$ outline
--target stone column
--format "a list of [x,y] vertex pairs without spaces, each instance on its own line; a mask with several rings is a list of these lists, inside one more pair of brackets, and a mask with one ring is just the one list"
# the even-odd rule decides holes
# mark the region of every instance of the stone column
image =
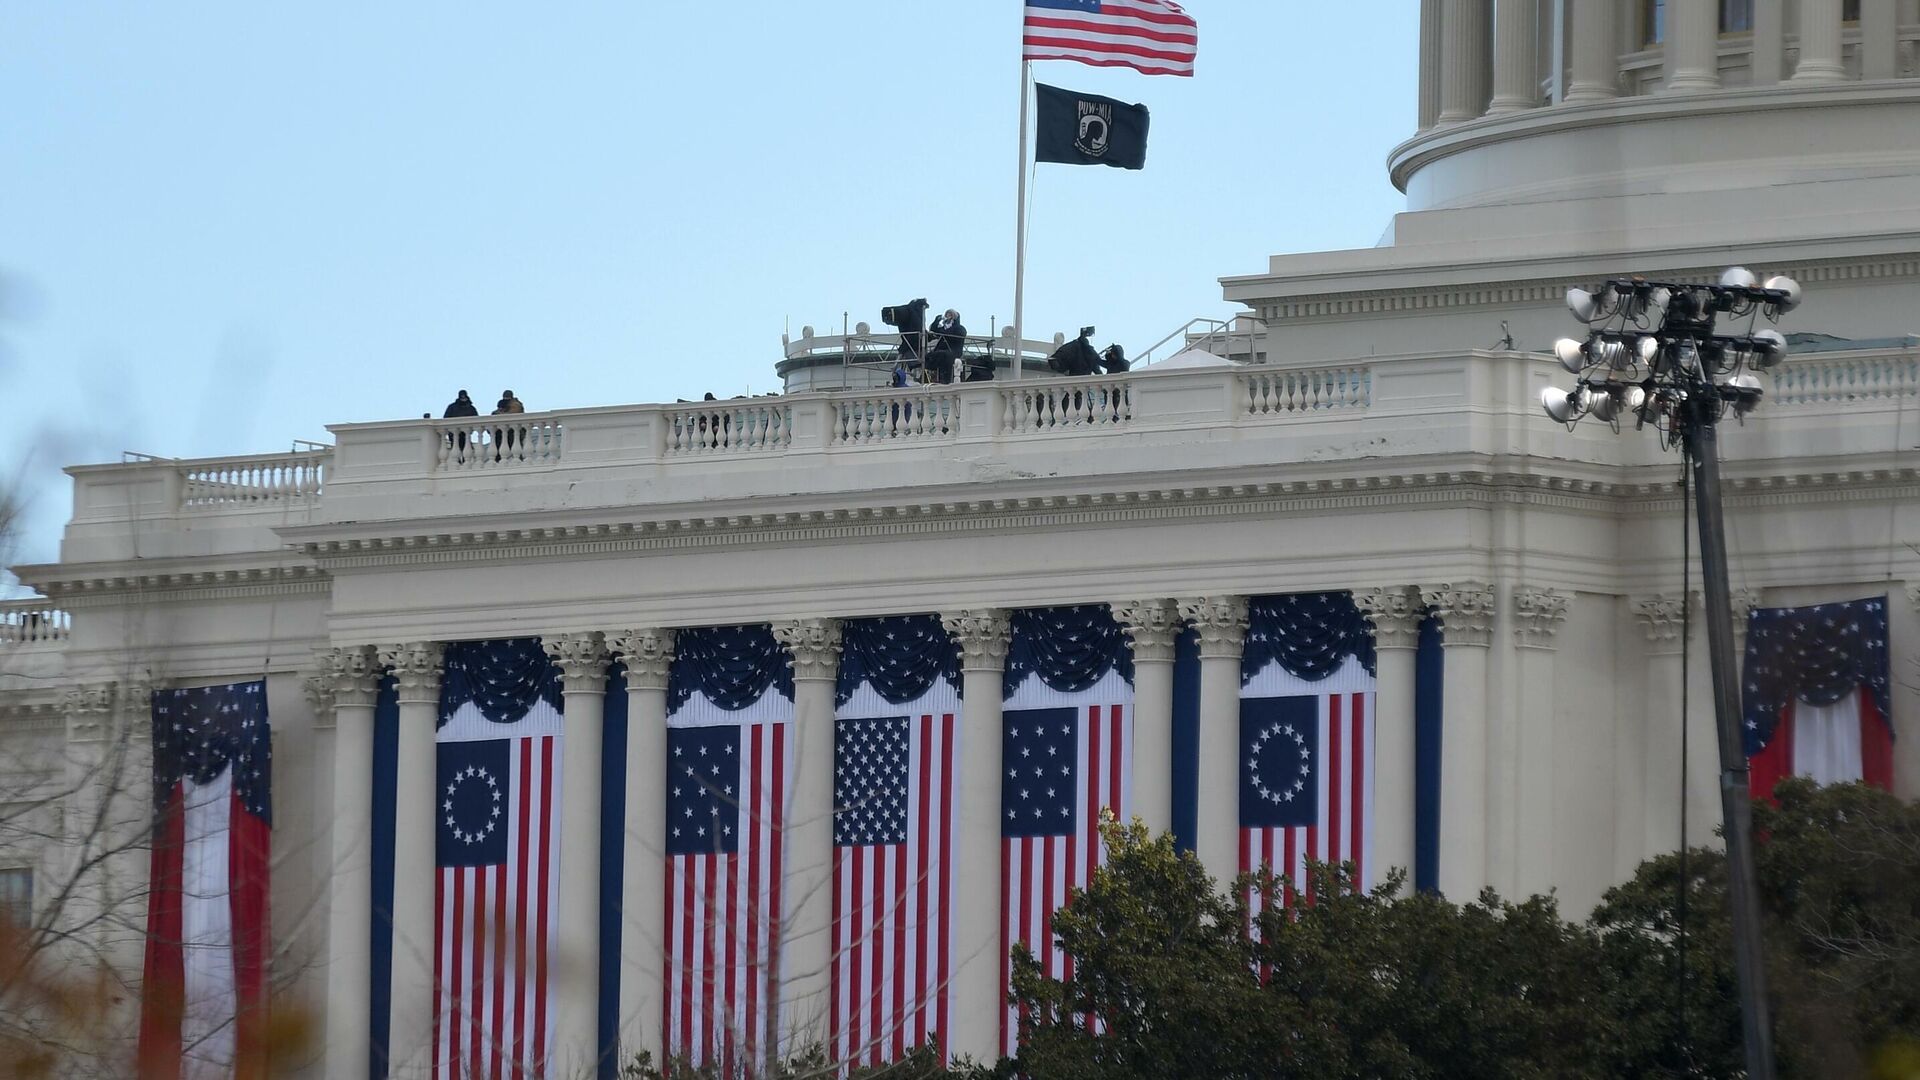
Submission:
[[1224,889],[1238,873],[1238,799],[1241,662],[1248,619],[1246,597],[1226,595],[1181,600],[1181,615],[1194,626],[1199,639],[1200,667],[1200,707],[1198,773],[1202,780],[1199,786],[1195,850],[1199,861]]
[[1785,0],[1755,0],[1752,19],[1752,51],[1750,57],[1750,85],[1758,86],[1777,84],[1783,78],[1785,23]]
[[1798,0],[1799,18],[1799,58],[1791,81],[1800,84],[1814,84],[1844,81],[1846,77],[1841,49],[1843,0]]
[[326,1037],[326,1076],[340,1080],[367,1076],[370,1068],[372,877],[372,780],[375,710],[381,668],[372,647],[358,646],[321,651],[321,673],[308,684],[317,717],[332,713],[334,759],[329,848]]
[[1861,0],[1859,13],[1861,77],[1865,80],[1888,79],[1898,77],[1900,62],[1899,20],[1896,0]]
[[66,792],[61,809],[62,856],[50,861],[59,879],[36,888],[44,896],[57,898],[56,928],[70,935],[66,941],[75,947],[71,956],[63,949],[53,955],[91,971],[109,945],[106,938],[113,902],[105,866],[114,843],[112,783],[116,765],[112,748],[117,738],[116,687],[112,681],[73,686],[64,692],[65,733],[63,782]]
[[1440,124],[1457,123],[1477,118],[1483,114],[1488,100],[1489,66],[1489,32],[1492,0],[1443,0],[1442,35],[1443,65],[1442,69],[1441,110],[1435,121]]
[[595,1070],[598,1052],[602,760],[606,672],[609,656],[601,632],[582,632],[542,638],[543,649],[561,670],[563,702],[561,829],[557,863],[560,876],[551,969],[552,1017],[550,1040],[555,1075],[585,1075]]
[[1538,0],[1498,0],[1496,11],[1494,79],[1493,95],[1488,111],[1489,115],[1520,111],[1537,107],[1541,100],[1540,77],[1538,69]]
[[1440,109],[1442,58],[1442,0],[1421,0],[1419,32],[1418,130],[1425,131],[1435,125]]
[[1406,870],[1408,889],[1413,881],[1417,818],[1416,787],[1416,650],[1424,611],[1417,591],[1405,585],[1355,590],[1355,603],[1373,626],[1376,657],[1374,823],[1374,864],[1370,876],[1378,884],[1393,867]]
[[1516,898],[1547,892],[1555,885],[1555,863],[1563,862],[1555,842],[1558,805],[1555,789],[1557,691],[1554,654],[1557,632],[1567,615],[1571,597],[1554,589],[1523,585],[1511,591],[1518,699],[1506,714],[1513,721],[1511,742],[1516,750],[1509,775],[1502,777],[1503,762],[1495,761],[1493,776],[1500,789],[1515,795],[1495,831],[1496,843],[1490,854],[1498,855],[1504,838],[1512,836],[1511,871],[1497,874],[1494,880],[1505,894]]
[[1667,32],[1665,45],[1665,72],[1664,89],[1669,92],[1688,92],[1716,89],[1720,85],[1717,56],[1719,4],[1704,0],[1677,0],[1666,7]]
[[426,1073],[431,1057],[432,1022],[436,1007],[434,923],[437,771],[435,739],[443,664],[443,646],[437,642],[415,642],[383,647],[379,660],[392,670],[397,689],[398,727],[395,797],[394,888],[392,919],[391,1025],[388,1044],[392,1075]]
[[1176,640],[1182,627],[1176,603],[1166,599],[1123,601],[1114,605],[1112,611],[1131,641],[1134,667],[1134,745],[1133,806],[1136,813],[1155,834],[1172,830],[1172,773],[1173,669]]
[[772,996],[786,1010],[788,1042],[780,1047],[783,1056],[815,1041],[824,1042],[828,1034],[832,952],[831,943],[835,730],[835,687],[841,647],[841,628],[838,620],[815,618],[774,624],[773,633],[792,655],[795,695],[793,789],[786,810],[787,863],[782,933],[783,956]]
[[942,622],[961,650],[963,712],[959,776],[964,796],[959,801],[954,868],[954,971],[950,985],[952,1025],[949,1049],[985,1062],[999,1058],[1001,1025],[1005,1010],[1001,983],[1000,896],[1002,717],[1004,665],[1010,641],[1010,615],[1003,609],[973,609],[942,614]]
[[1605,100],[1618,96],[1618,6],[1616,0],[1567,0],[1571,18],[1571,49],[1570,78],[1563,100],[1569,104]]
[[660,629],[636,629],[620,632],[609,644],[625,665],[628,719],[623,857],[620,999],[620,1055],[623,1060],[639,1050],[650,1051],[655,1061],[664,1060],[663,987],[665,944],[665,795],[663,791],[667,750],[666,727],[668,678],[673,657],[674,631]]
[[[1645,637],[1645,671],[1637,717],[1626,723],[1624,733],[1639,754],[1620,763],[1628,770],[1616,778],[1616,805],[1622,815],[1621,841],[1625,849],[1615,861],[1615,872],[1623,879],[1645,858],[1680,847],[1683,842],[1679,827],[1682,792],[1681,754],[1683,665],[1686,606],[1679,595],[1657,594],[1631,598],[1630,608]],[[1688,733],[1691,752],[1709,751]]]
[[1441,764],[1439,883],[1441,892],[1460,903],[1472,899],[1489,880],[1487,798],[1487,664],[1495,613],[1495,595],[1491,585],[1459,582],[1422,588],[1422,599],[1443,621],[1444,675]]

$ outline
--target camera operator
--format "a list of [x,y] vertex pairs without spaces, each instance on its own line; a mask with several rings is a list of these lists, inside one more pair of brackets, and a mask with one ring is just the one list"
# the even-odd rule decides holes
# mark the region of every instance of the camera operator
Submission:
[[932,341],[926,362],[933,376],[932,381],[945,384],[954,381],[955,367],[964,354],[966,330],[957,311],[950,308],[934,319],[930,329]]

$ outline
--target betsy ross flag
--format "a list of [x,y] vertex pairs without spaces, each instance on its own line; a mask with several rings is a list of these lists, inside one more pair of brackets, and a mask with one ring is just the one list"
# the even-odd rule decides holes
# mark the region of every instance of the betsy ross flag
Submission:
[[154,692],[152,709],[154,822],[139,1053],[142,1074],[147,1080],[264,1074],[271,817],[271,742],[264,681]]
[[1025,5],[1023,55],[1026,60],[1071,60],[1095,66],[1125,66],[1147,74],[1192,76],[1197,48],[1197,23],[1172,0],[1027,0]]
[[436,821],[434,1078],[458,1080],[544,1074],[551,1055],[551,956],[555,932],[553,910],[560,885],[558,855],[563,721],[553,668],[533,638],[449,645],[441,711],[445,718],[436,733]]
[[848,621],[843,628],[843,654],[836,697],[835,776],[833,962],[829,1049],[834,1061],[873,1067],[903,1058],[913,1048],[938,1042],[943,1062],[950,1017],[948,983],[952,973],[952,879],[960,706],[956,649],[940,621],[930,615]]

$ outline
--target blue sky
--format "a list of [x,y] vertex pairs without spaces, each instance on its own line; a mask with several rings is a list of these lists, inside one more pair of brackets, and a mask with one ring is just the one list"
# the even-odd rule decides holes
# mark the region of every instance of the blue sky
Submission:
[[[0,433],[0,478],[26,491],[29,525],[14,559],[51,561],[70,502],[60,465],[117,459],[123,449],[177,457],[272,451],[326,436],[324,424],[436,414],[459,387],[486,403],[511,386],[533,410],[771,390],[783,328],[876,319],[879,306],[919,296],[960,308],[976,333],[1011,318],[1019,5],[1015,0],[552,4],[125,5],[63,0],[7,5],[0,26],[0,385],[10,422]],[[1197,78],[1148,77],[1054,61],[1034,66],[1039,80],[1148,104],[1154,121],[1145,171],[1041,166],[1033,190],[1027,296],[1029,337],[1090,323],[1136,351],[1196,315],[1228,315],[1216,278],[1261,270],[1268,254],[1372,245],[1400,204],[1382,162],[1413,127],[1417,17],[1411,0],[1325,4],[1189,0],[1201,37]]]

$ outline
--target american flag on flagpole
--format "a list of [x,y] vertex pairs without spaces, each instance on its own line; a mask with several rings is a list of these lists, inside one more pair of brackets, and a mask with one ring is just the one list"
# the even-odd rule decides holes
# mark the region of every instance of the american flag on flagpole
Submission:
[[726,1076],[757,1059],[769,1008],[767,978],[771,959],[778,947],[783,859],[782,829],[784,796],[790,785],[788,723],[792,702],[769,693],[787,716],[752,722],[751,714],[740,714],[743,722],[682,726],[679,713],[669,719],[667,776],[666,995],[663,1020],[669,1054],[687,1056],[695,1065],[718,1064]]
[[906,709],[908,715],[840,718],[836,726],[833,949],[832,1050],[834,1059],[857,1066],[890,1062],[948,1031],[952,944],[950,917],[958,702],[946,690],[944,707]]
[[1026,0],[1024,23],[1024,60],[1071,60],[1095,66],[1125,66],[1147,74],[1192,76],[1197,48],[1197,23],[1176,3],[1166,0]]
[[550,957],[555,929],[551,915],[559,887],[557,850],[561,783],[561,714],[547,700],[537,698],[521,719],[507,724],[487,719],[474,704],[463,704],[437,733],[435,979],[438,989],[434,1028],[434,1076],[446,1080],[544,1074],[550,1056]]
[[[1244,873],[1267,867],[1301,885],[1308,859],[1329,863],[1353,862],[1358,881],[1365,885],[1372,870],[1371,859],[1374,724],[1372,692],[1329,692],[1321,694],[1242,698],[1239,767],[1239,870]],[[1250,897],[1254,919],[1272,902],[1291,903],[1296,896],[1266,897],[1256,892]]]
[[[1002,800],[1002,987],[1011,985],[1010,949],[1017,943],[1028,946],[1049,978],[1070,978],[1072,961],[1057,947],[1052,930],[1053,914],[1065,904],[1069,888],[1085,888],[1106,856],[1098,831],[1101,809],[1110,809],[1124,819],[1129,807],[1131,763],[1131,688],[1111,673],[1084,696],[1108,699],[1103,703],[1006,710],[1003,715]],[[1017,1050],[1017,1014],[1009,1005],[1003,1014],[1002,1051],[1011,1054]]]

